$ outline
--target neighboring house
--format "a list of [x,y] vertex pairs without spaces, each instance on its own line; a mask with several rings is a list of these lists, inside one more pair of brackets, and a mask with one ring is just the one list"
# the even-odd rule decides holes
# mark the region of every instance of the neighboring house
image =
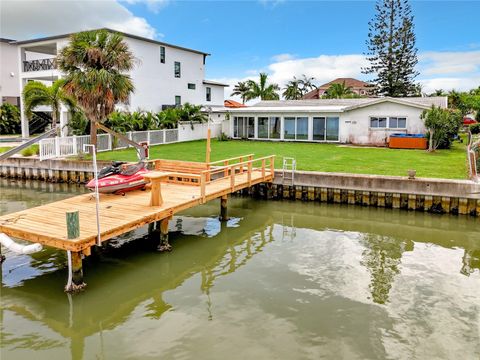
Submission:
[[[216,82],[205,80],[205,64],[208,53],[190,49],[130,34],[118,32],[123,35],[126,42],[137,60],[134,69],[130,72],[135,88],[127,104],[121,104],[119,108],[132,111],[138,109],[150,111],[159,111],[168,107],[179,106],[187,102],[193,104],[214,107],[223,107],[224,101],[224,87],[228,85]],[[18,47],[19,70],[20,74],[19,81],[20,92],[28,81],[36,80],[45,82],[49,84],[63,76],[55,67],[54,59],[61,49],[68,44],[70,34],[61,35],[10,43]],[[26,137],[29,133],[28,122],[22,111],[22,136]],[[67,110],[63,109],[60,116],[60,126],[67,124]],[[49,107],[43,107],[36,110],[48,112]]]
[[224,100],[224,106],[227,108],[241,108],[246,107],[246,105],[233,100],[228,99],[230,100]]
[[322,85],[303,96],[303,99],[320,99],[325,93],[332,84],[341,84],[345,83],[345,87],[351,87],[351,90],[356,94],[362,96],[368,96],[372,89],[372,85],[363,81],[352,78],[338,78],[334,80]]
[[20,86],[19,79],[18,50],[16,45],[10,44],[15,40],[0,38],[0,104],[5,102],[19,106],[20,104]]
[[387,144],[389,137],[392,133],[425,134],[426,130],[420,117],[422,112],[433,105],[447,108],[447,97],[403,98],[386,98],[331,99],[266,101],[262,101],[252,106],[244,108],[232,108],[228,110],[230,117],[225,127],[232,138],[245,138],[258,140],[330,142],[383,146]]

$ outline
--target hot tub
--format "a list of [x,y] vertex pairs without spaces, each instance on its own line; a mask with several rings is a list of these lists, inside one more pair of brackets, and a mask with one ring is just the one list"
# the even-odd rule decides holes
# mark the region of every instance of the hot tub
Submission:
[[427,138],[422,134],[410,134],[396,133],[389,136],[389,148],[406,149],[427,149],[427,143],[428,145]]

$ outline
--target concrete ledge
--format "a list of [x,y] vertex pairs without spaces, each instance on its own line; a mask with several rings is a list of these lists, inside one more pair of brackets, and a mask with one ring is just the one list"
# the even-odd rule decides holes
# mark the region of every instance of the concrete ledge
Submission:
[[[363,191],[374,191],[379,192],[424,195],[436,196],[457,197],[476,199],[480,199],[480,184],[470,180],[458,180],[427,178],[417,178],[411,181],[408,177],[355,174],[337,173],[302,171],[296,171],[294,178],[294,185],[341,189]],[[276,170],[275,175],[274,184],[284,185],[282,171]],[[291,181],[287,179],[284,184],[291,185]]]

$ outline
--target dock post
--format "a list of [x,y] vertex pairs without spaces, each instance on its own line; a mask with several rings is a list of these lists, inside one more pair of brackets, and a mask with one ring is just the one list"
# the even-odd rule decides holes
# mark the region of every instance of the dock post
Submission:
[[227,195],[225,195],[221,197],[220,204],[220,216],[219,218],[221,222],[225,222],[228,221],[227,208],[227,199],[228,199]]
[[172,248],[168,241],[168,230],[169,218],[165,218],[160,221],[160,241],[157,250],[161,252],[170,251],[172,250]]
[[69,280],[65,288],[65,292],[78,292],[83,290],[86,286],[83,280],[82,252],[75,252],[71,251],[73,252],[69,252],[69,263],[70,261],[69,268],[70,273],[69,276]]
[[2,253],[2,249],[1,249],[2,247],[0,243],[0,264],[2,264],[4,262],[5,258],[5,257]]

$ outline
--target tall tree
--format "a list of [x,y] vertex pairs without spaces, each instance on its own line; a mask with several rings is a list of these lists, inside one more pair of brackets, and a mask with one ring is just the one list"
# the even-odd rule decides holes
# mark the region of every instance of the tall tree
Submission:
[[301,81],[295,78],[294,76],[293,80],[290,80],[286,85],[282,94],[285,99],[288,100],[297,100],[302,98],[304,94],[302,88]]
[[419,73],[414,69],[418,62],[412,10],[408,0],[377,0],[375,7],[376,13],[374,18],[369,23],[369,29],[366,55],[370,65],[361,71],[366,74],[376,74],[372,81],[378,94],[386,96],[398,97],[415,95],[416,90],[414,81]]
[[299,81],[303,95],[304,95],[311,91],[312,90],[317,88],[317,86],[313,84],[313,81],[315,81],[315,78],[313,77],[308,77],[304,74],[303,74],[301,79],[299,79]]
[[272,84],[267,84],[268,75],[265,73],[260,73],[259,79],[258,83],[253,80],[248,80],[247,83],[249,90],[247,93],[246,100],[251,100],[256,98],[260,98],[262,100],[278,100],[279,96],[278,92],[280,89],[279,85],[274,83]]
[[346,86],[345,80],[343,83],[333,83],[326,91],[324,96],[325,98],[334,99],[339,99],[343,98],[354,97],[355,93],[353,91],[351,86]]
[[242,102],[244,105],[247,97],[247,95],[250,89],[247,84],[246,82],[238,82],[234,87],[231,96],[240,96],[242,100]]
[[53,82],[52,86],[48,86],[43,83],[36,81],[28,82],[25,86],[22,94],[24,102],[25,114],[29,119],[32,115],[33,109],[38,106],[43,105],[51,106],[52,111],[52,127],[56,127],[60,114],[60,109],[62,104],[66,105],[70,111],[75,107],[75,100],[65,92],[63,88],[65,82],[62,78]]
[[134,56],[120,34],[104,30],[95,30],[73,34],[70,38],[70,43],[62,49],[56,60],[58,67],[66,74],[64,87],[65,91],[76,99],[78,104],[84,111],[90,122],[90,136],[91,144],[97,145],[97,134],[96,122],[103,122],[114,110],[116,103],[126,102],[134,88],[132,81],[127,73],[134,67]]

